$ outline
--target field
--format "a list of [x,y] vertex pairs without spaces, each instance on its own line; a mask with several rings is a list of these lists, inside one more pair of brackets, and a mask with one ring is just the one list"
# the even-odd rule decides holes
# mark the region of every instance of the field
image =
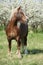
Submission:
[[10,56],[8,56],[8,44],[6,35],[4,31],[0,31],[0,65],[43,65],[43,33],[28,33],[28,37],[27,46],[28,51],[29,49],[29,54],[25,55],[27,54],[23,54],[23,58],[22,59],[18,59],[16,56],[16,52],[17,48],[16,45],[17,45],[16,41],[13,40],[12,43],[12,55]]

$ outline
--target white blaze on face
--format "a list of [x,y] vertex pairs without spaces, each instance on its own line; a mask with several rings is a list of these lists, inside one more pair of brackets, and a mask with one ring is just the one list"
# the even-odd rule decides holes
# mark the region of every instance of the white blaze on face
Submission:
[[19,28],[20,28],[21,23],[19,21],[17,24],[18,29]]

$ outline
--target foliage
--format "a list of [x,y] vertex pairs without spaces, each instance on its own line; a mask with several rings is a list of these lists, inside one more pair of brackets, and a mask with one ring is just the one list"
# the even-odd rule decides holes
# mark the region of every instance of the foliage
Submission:
[[29,28],[34,31],[34,30],[38,30],[43,31],[43,0],[16,0],[18,1],[14,0],[0,0],[0,25],[4,24],[4,26],[7,24],[11,13],[12,9],[13,8],[17,7],[21,5],[23,9],[27,16],[28,16],[29,20],[28,25],[29,23]]

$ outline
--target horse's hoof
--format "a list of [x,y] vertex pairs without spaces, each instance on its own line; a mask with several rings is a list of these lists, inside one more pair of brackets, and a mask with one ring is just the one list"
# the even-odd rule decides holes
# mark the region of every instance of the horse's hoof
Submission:
[[8,53],[8,56],[11,56],[11,53]]
[[26,50],[25,49],[24,54],[28,54],[28,50]]
[[22,57],[22,55],[20,54],[18,54],[18,58],[21,59]]
[[12,52],[8,52],[8,56],[11,56],[12,54]]

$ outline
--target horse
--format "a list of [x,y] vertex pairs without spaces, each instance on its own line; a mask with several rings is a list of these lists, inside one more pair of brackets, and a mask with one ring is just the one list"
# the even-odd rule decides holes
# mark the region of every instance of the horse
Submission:
[[28,23],[28,18],[22,10],[21,6],[18,7],[12,10],[11,16],[10,16],[8,25],[6,27],[6,32],[8,43],[9,50],[8,50],[10,54],[11,50],[11,42],[13,39],[17,41],[17,50],[18,58],[21,58],[21,51],[20,53],[21,43],[23,45],[25,50],[27,49],[25,49],[27,45],[27,40],[28,30],[28,26],[27,21]]

